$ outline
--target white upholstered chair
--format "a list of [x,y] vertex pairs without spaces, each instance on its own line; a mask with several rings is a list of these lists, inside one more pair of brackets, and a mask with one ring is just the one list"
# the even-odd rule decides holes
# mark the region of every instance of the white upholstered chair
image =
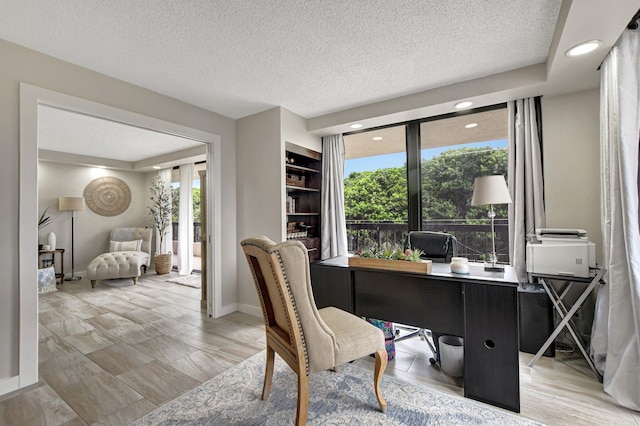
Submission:
[[146,271],[150,263],[150,259],[152,236],[152,228],[116,228],[110,234],[110,251],[99,255],[91,261],[87,268],[87,277],[90,281],[93,289],[97,280],[131,278],[134,285],[141,274],[142,270]]
[[309,376],[313,373],[338,367],[342,364],[375,353],[374,389],[380,408],[384,413],[387,405],[381,393],[379,385],[387,363],[387,355],[382,331],[358,317],[334,307],[329,307],[318,310],[315,303],[311,286],[308,255],[305,247],[300,241],[289,241],[277,244],[265,237],[256,237],[243,240],[241,244],[250,267],[261,303],[266,329],[266,364],[262,400],[268,399],[272,381],[275,351],[298,374],[298,396],[296,425],[306,424],[309,393]]

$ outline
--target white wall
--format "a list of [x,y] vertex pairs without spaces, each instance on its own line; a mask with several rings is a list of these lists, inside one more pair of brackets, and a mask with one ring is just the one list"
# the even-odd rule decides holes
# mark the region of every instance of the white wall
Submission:
[[547,226],[557,228],[579,228],[587,230],[590,241],[596,243],[597,259],[601,262],[602,239],[600,205],[599,90],[591,90],[564,95],[542,98],[543,124],[543,148],[546,210]]
[[[235,193],[236,179],[235,120],[225,117],[197,107],[36,52],[0,39],[0,137],[2,155],[0,159],[0,180],[3,186],[3,201],[0,205],[0,234],[4,241],[0,248],[0,268],[3,272],[0,282],[0,391],[7,388],[3,384],[10,381],[14,384],[18,373],[20,285],[18,247],[20,183],[19,178],[19,151],[20,147],[19,124],[19,83],[23,82],[102,104],[219,135],[221,139],[221,174],[222,244],[224,248],[236,247],[236,206]],[[235,250],[222,249],[222,306],[233,304],[236,300],[236,285],[237,259]],[[27,278],[35,283],[35,276]]]
[[[265,235],[277,242],[284,241],[286,234],[285,193],[284,182],[285,171],[284,160],[285,142],[289,142],[321,152],[321,137],[306,132],[306,119],[281,107],[277,107],[267,111],[237,120],[237,158],[239,166],[237,170],[238,210],[238,241],[251,236]],[[260,309],[254,283],[242,251],[238,245],[238,310],[260,316]]]
[[[280,123],[281,108],[274,108],[267,111],[243,118],[237,121],[237,191],[238,215],[237,236],[238,243],[243,239],[251,236],[264,235],[277,242],[282,241],[283,214],[282,195],[283,188],[282,174],[283,154]],[[251,274],[243,253],[239,245],[234,250],[238,255],[238,309],[244,312],[260,315],[259,303]]]
[[304,118],[284,108],[281,108],[281,125],[282,139],[286,142],[290,142],[317,152],[322,152],[322,142],[321,137],[310,133],[307,130],[307,120]]
[[93,167],[77,166],[44,162],[39,162],[38,181],[39,215],[48,207],[47,215],[52,216],[52,223],[39,231],[39,243],[46,244],[48,232],[56,233],[57,248],[65,248],[65,273],[68,277],[71,273],[70,212],[62,212],[58,210],[58,196],[82,197],[86,186],[96,178],[107,176],[119,178],[127,184],[131,193],[131,202],[127,210],[116,216],[100,216],[86,206],[85,210],[77,213],[74,222],[74,240],[75,274],[83,277],[88,265],[94,257],[108,250],[110,231],[118,227],[146,227],[149,223],[146,207],[147,192],[145,174],[141,173],[102,169]]
[[[578,228],[587,230],[589,241],[596,243],[596,257],[598,262],[602,262],[602,241],[600,203],[600,176],[599,119],[599,90],[591,90],[558,96],[542,98],[543,122],[543,144],[546,211],[547,226],[555,228]],[[581,316],[575,320],[578,333],[588,336],[591,332],[597,288],[580,309]],[[576,300],[583,288],[575,286],[565,298],[565,302],[572,303]],[[567,335],[563,332],[558,339],[567,339]],[[567,343],[573,344],[570,338]]]

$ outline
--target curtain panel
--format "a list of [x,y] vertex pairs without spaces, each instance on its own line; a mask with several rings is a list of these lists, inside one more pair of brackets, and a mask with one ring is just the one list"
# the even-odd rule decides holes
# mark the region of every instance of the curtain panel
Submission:
[[179,211],[177,267],[179,275],[190,275],[193,269],[193,245],[194,237],[193,224],[194,220],[193,215],[193,200],[192,192],[194,172],[194,163],[179,166],[179,178],[180,182],[179,195]]
[[601,174],[601,206],[603,241],[603,266],[606,270],[605,285],[601,286],[597,296],[591,343],[591,354],[597,367],[603,375],[603,389],[623,406],[640,411],[640,263],[639,192],[640,76],[640,32],[636,30],[626,30],[605,59],[601,67],[600,112]]
[[321,235],[321,256],[322,260],[347,254],[347,240],[344,201],[344,176],[345,150],[343,136],[339,134],[322,138],[323,153],[321,199],[322,218]]
[[508,185],[510,194],[513,201],[509,208],[509,233],[510,259],[517,273],[520,282],[527,282],[526,261],[526,250],[527,234],[546,226],[544,198],[542,141],[540,97],[517,100],[508,102]]

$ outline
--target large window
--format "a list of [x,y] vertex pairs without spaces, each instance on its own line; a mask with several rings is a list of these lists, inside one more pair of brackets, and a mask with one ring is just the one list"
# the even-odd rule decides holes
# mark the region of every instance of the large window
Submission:
[[[449,232],[457,237],[459,244],[459,255],[475,260],[484,260],[484,255],[491,251],[490,221],[487,215],[488,206],[471,206],[474,179],[479,176],[492,175],[507,175],[507,118],[506,109],[501,108],[483,112],[423,122],[420,126],[421,170],[421,197],[422,211],[421,229]],[[507,205],[496,205],[496,251],[500,262],[509,262]]]
[[[400,125],[345,135],[346,162],[345,167],[345,209],[350,252],[381,244],[403,245],[409,230],[432,230],[452,233],[459,241],[460,255],[481,261],[491,249],[490,223],[486,206],[471,207],[474,177],[494,174],[507,175],[507,109],[501,106],[473,112],[415,121]],[[500,262],[509,262],[507,205],[496,206],[496,249]]]
[[402,241],[408,230],[407,224],[408,216],[407,188],[406,147],[405,125],[402,125],[345,136],[345,151],[346,157],[344,186],[345,194],[345,210],[349,251],[355,251],[359,248],[390,244],[395,245],[398,241]]

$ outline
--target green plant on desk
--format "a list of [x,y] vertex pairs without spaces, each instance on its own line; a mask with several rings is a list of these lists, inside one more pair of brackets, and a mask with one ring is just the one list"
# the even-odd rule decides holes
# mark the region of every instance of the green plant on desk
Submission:
[[419,249],[408,249],[404,250],[400,247],[390,248],[384,248],[378,249],[375,247],[362,250],[358,250],[356,255],[363,258],[374,258],[379,259],[400,260],[416,262],[420,262],[421,257],[424,253]]

